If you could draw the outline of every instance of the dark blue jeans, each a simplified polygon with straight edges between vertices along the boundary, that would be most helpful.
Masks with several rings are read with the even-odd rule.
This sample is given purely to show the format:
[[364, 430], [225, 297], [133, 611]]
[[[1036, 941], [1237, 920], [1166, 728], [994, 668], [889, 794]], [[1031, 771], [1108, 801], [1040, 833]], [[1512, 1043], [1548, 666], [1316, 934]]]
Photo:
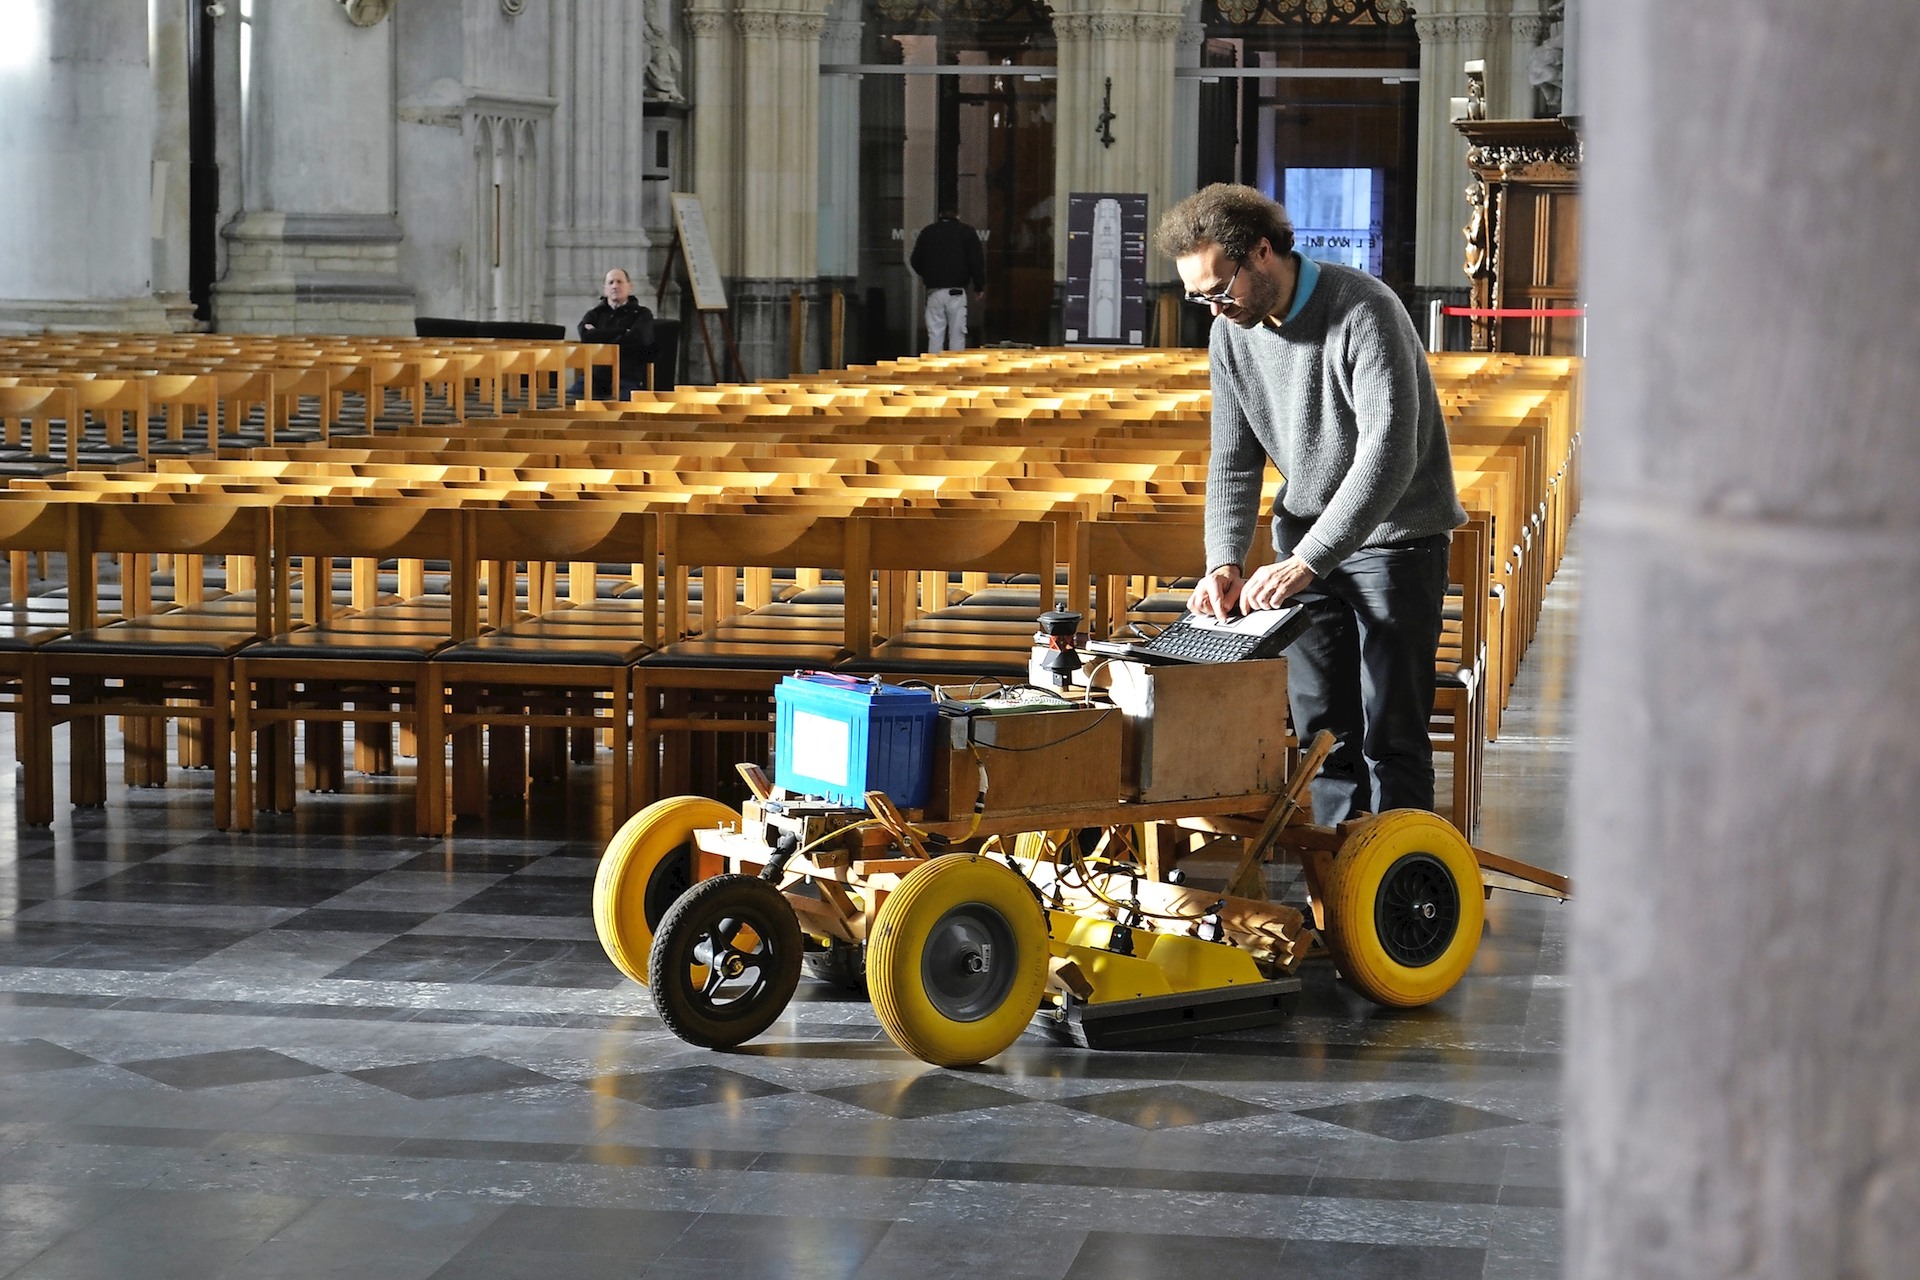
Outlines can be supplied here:
[[[1315, 822], [1330, 825], [1364, 812], [1434, 807], [1434, 779], [1429, 722], [1435, 694], [1435, 665], [1448, 579], [1450, 536], [1443, 534], [1386, 547], [1361, 549], [1294, 599], [1306, 606], [1315, 625], [1287, 651], [1289, 694], [1296, 730], [1304, 748], [1322, 728], [1335, 734], [1338, 745], [1311, 786]], [[1290, 554], [1293, 538], [1276, 526], [1280, 557]]]

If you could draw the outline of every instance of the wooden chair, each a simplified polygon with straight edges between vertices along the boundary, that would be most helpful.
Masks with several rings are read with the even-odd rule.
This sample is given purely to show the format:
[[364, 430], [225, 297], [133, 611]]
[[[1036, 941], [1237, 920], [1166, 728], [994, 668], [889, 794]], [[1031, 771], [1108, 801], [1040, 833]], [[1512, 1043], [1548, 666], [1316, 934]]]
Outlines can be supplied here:
[[[860, 521], [805, 510], [788, 513], [742, 514], [663, 513], [659, 535], [664, 566], [663, 644], [633, 668], [636, 808], [652, 799], [660, 786], [689, 790], [694, 735], [744, 735], [761, 740], [773, 728], [766, 699], [781, 677], [799, 668], [822, 669], [865, 649], [872, 629], [872, 610], [825, 601], [772, 603], [741, 614], [734, 607], [733, 570], [759, 567], [840, 570], [847, 583], [864, 584], [871, 581]], [[688, 615], [688, 570], [702, 567], [702, 629], [698, 639], [681, 639]], [[713, 770], [717, 786], [732, 786], [732, 760], [717, 761]], [[678, 752], [666, 748], [669, 733], [684, 745]]]
[[71, 514], [70, 504], [45, 501], [0, 500], [0, 549], [7, 550], [12, 566], [12, 596], [0, 623], [0, 710], [13, 714], [16, 750], [25, 774], [19, 820], [27, 825], [44, 826], [54, 821], [51, 753], [42, 754], [35, 696], [38, 652], [45, 644], [67, 633], [66, 601], [31, 599], [27, 592], [26, 557], [66, 550]]
[[[68, 564], [69, 634], [40, 646], [35, 682], [35, 758], [42, 787], [50, 786], [53, 725], [70, 724], [70, 795], [75, 806], [94, 807], [106, 802], [104, 718], [119, 715], [128, 723], [128, 751], [139, 760], [138, 782], [165, 785], [164, 725], [170, 720], [202, 721], [214, 776], [213, 803], [215, 827], [226, 830], [231, 809], [230, 713], [234, 655], [270, 630], [269, 602], [261, 596], [243, 610], [155, 609], [150, 595], [152, 555], [245, 557], [257, 567], [270, 557], [271, 509], [257, 504], [69, 503]], [[122, 620], [104, 623], [98, 612], [96, 555], [115, 552], [123, 557]], [[49, 790], [35, 798], [35, 812], [51, 811]]]
[[[984, 677], [1025, 680], [1038, 608], [1025, 619], [966, 620], [962, 608], [939, 610], [911, 624], [903, 621], [903, 602], [917, 574], [931, 569], [942, 574], [1034, 572], [1040, 583], [1054, 583], [1057, 577], [1056, 529], [1053, 521], [964, 516], [902, 516], [895, 518], [862, 517], [870, 563], [880, 576], [878, 635], [887, 637], [835, 668], [859, 674], [885, 674], [954, 682]], [[1024, 599], [1011, 607], [1024, 609]]]
[[[592, 762], [595, 736], [604, 731], [611, 737], [615, 767], [613, 801], [615, 825], [632, 812], [631, 669], [651, 649], [657, 605], [651, 569], [657, 553], [657, 519], [651, 512], [568, 503], [540, 507], [472, 511], [466, 545], [470, 558], [488, 566], [489, 602], [496, 628], [446, 649], [433, 660], [436, 682], [452, 692], [443, 730], [454, 740], [452, 815], [483, 813], [487, 794], [523, 794], [528, 780], [527, 734], [533, 732], [535, 775], [552, 775], [568, 755], [568, 732], [574, 759]], [[638, 563], [649, 568], [641, 599], [599, 600], [594, 586], [599, 561]], [[529, 618], [515, 622], [504, 617], [514, 602], [514, 562], [527, 561]], [[570, 598], [563, 603], [553, 598], [558, 564], [567, 564]], [[482, 775], [479, 734], [484, 726], [490, 735], [488, 769]], [[456, 564], [455, 577], [475, 576]]]
[[[329, 577], [333, 558], [467, 562], [463, 513], [447, 507], [385, 502], [378, 505], [282, 506], [275, 521], [272, 637], [242, 653], [235, 665], [234, 730], [244, 761], [257, 733], [260, 743], [236, 784], [236, 826], [251, 830], [255, 808], [290, 811], [294, 804], [292, 725], [399, 725], [423, 744], [443, 744], [443, 692], [431, 659], [456, 641], [471, 638], [478, 628], [473, 584], [454, 574], [448, 605], [400, 603], [337, 616]], [[426, 836], [445, 832], [443, 754], [436, 748], [419, 752], [416, 785], [416, 831]], [[293, 630], [291, 584], [296, 560], [304, 561], [302, 605], [311, 625]]]
[[4, 425], [5, 439], [8, 446], [26, 445], [33, 460], [51, 460], [52, 422], [62, 421], [66, 431], [66, 456], [68, 469], [77, 468], [81, 423], [76, 394], [70, 386], [0, 386], [0, 425]]
[[1442, 638], [1437, 658], [1435, 703], [1430, 723], [1435, 749], [1451, 757], [1451, 821], [1469, 840], [1474, 838], [1480, 806], [1482, 767], [1486, 737], [1484, 718], [1487, 700], [1485, 631], [1488, 598], [1485, 581], [1487, 531], [1483, 521], [1471, 521], [1454, 531], [1450, 550], [1449, 595], [1444, 611]]

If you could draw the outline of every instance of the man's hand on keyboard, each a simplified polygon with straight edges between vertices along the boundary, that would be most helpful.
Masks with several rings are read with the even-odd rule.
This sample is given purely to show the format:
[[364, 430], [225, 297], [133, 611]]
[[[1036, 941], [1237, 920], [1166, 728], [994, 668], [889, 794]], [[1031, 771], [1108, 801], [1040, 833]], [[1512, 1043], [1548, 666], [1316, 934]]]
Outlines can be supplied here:
[[1238, 566], [1228, 564], [1216, 568], [1200, 579], [1188, 602], [1188, 610], [1197, 615], [1215, 617], [1224, 620], [1233, 610], [1241, 595], [1243, 583]]
[[1315, 578], [1313, 571], [1296, 555], [1260, 568], [1246, 582], [1239, 595], [1242, 608], [1248, 611], [1280, 608], [1291, 597], [1311, 585]]

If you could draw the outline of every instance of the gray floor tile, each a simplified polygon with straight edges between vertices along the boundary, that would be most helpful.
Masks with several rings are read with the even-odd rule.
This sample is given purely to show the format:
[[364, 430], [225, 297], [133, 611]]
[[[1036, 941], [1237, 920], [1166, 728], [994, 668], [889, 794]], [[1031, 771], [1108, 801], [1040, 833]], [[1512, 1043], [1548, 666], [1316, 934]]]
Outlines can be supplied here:
[[144, 1280], [203, 1280], [243, 1256], [305, 1211], [313, 1202], [309, 1199], [230, 1192], [168, 1192], [136, 1191], [114, 1206], [112, 1212], [70, 1233], [12, 1274], [22, 1280], [118, 1280], [137, 1276]]
[[1329, 1280], [1480, 1280], [1486, 1263], [1485, 1252], [1479, 1249], [1325, 1241], [1294, 1239], [1286, 1241], [1280, 1257], [1280, 1275], [1325, 1277]]
[[1158, 1129], [1242, 1119], [1267, 1113], [1269, 1109], [1223, 1095], [1178, 1084], [1169, 1084], [1057, 1099], [1057, 1105], [1146, 1129]]
[[557, 1084], [553, 1078], [485, 1055], [361, 1070], [347, 1073], [354, 1078], [415, 1099], [435, 1099]]
[[895, 1222], [855, 1274], [855, 1280], [1051, 1280], [1066, 1276], [1083, 1241], [1083, 1233], [1025, 1230], [1017, 1225], [982, 1227]]
[[1017, 1105], [1033, 1101], [1029, 1097], [949, 1073], [938, 1071], [900, 1079], [814, 1090], [819, 1095], [897, 1119], [913, 1119]]
[[665, 1253], [699, 1216], [692, 1212], [515, 1205], [506, 1208], [472, 1242], [466, 1253], [479, 1257], [498, 1252], [593, 1255], [626, 1259], [636, 1269]]
[[326, 1069], [269, 1049], [249, 1048], [119, 1063], [121, 1067], [177, 1089], [200, 1089], [327, 1074]]
[[742, 1073], [704, 1064], [661, 1071], [601, 1076], [583, 1082], [595, 1094], [618, 1098], [655, 1111], [720, 1103], [733, 1103], [791, 1092], [785, 1087]]
[[1398, 1141], [1412, 1141], [1521, 1124], [1518, 1119], [1422, 1095], [1410, 1094], [1393, 1098], [1298, 1110], [1295, 1114]]
[[95, 1059], [43, 1039], [34, 1039], [0, 1043], [0, 1075], [63, 1069], [72, 1067], [96, 1065]]
[[1285, 1242], [1277, 1240], [1113, 1232], [1089, 1232], [1065, 1275], [1070, 1280], [1110, 1280], [1114, 1277], [1203, 1276], [1210, 1280], [1267, 1280], [1281, 1276], [1280, 1257]]
[[279, 923], [276, 929], [292, 931], [325, 931], [400, 935], [434, 918], [431, 912], [407, 912], [326, 908], [311, 908]]

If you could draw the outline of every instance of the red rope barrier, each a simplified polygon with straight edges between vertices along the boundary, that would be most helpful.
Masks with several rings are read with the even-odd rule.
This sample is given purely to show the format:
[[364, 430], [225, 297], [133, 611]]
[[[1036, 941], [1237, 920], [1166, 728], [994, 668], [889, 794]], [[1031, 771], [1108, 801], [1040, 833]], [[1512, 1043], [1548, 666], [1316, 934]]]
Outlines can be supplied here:
[[1577, 318], [1586, 316], [1585, 308], [1545, 309], [1489, 308], [1477, 308], [1442, 306], [1442, 314], [1450, 316], [1465, 316], [1479, 318]]

